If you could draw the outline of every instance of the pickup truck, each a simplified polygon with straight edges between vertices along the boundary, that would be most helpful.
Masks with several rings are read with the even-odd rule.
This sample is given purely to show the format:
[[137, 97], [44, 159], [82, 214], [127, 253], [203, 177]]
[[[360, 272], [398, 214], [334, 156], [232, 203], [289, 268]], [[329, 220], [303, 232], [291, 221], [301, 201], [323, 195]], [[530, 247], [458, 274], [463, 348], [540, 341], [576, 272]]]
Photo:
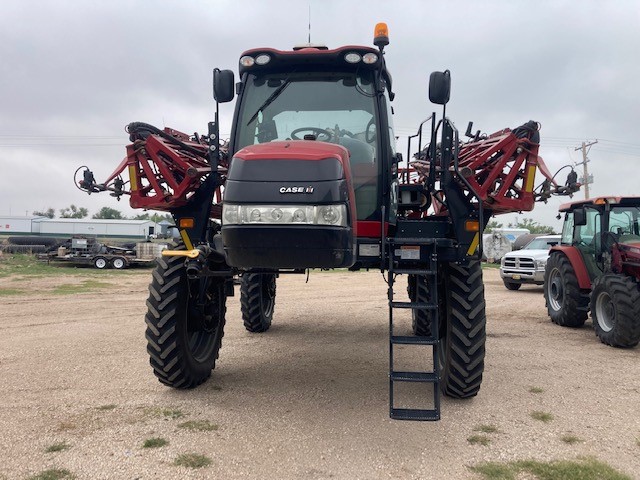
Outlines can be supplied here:
[[561, 235], [549, 235], [547, 236], [540, 236], [535, 238], [520, 250], [514, 251], [503, 256], [500, 268], [500, 274], [506, 288], [510, 290], [518, 290], [524, 283], [528, 284], [543, 285], [546, 262], [549, 256], [549, 251], [551, 247], [560, 243]]

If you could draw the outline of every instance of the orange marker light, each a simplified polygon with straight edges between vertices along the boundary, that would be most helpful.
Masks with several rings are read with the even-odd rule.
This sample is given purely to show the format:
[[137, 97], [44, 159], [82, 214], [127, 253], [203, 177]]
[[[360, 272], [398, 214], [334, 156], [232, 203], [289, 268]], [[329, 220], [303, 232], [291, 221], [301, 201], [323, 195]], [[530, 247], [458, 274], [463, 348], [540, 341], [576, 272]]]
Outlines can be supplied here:
[[465, 230], [467, 231], [474, 232], [478, 232], [479, 230], [479, 222], [475, 220], [467, 220], [465, 223]]
[[194, 226], [194, 219], [192, 218], [181, 218], [179, 221], [179, 227], [182, 228], [193, 228]]
[[374, 44], [380, 48], [381, 48], [389, 44], [389, 39], [387, 23], [380, 23], [376, 24], [374, 31]]

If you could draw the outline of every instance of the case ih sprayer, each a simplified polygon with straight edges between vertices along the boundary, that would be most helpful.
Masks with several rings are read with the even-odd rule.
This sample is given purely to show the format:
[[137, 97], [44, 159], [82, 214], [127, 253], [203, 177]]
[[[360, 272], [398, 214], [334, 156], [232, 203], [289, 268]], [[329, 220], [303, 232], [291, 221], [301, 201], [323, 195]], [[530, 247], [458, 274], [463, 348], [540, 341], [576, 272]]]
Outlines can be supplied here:
[[[390, 102], [395, 96], [382, 51], [389, 41], [385, 24], [378, 24], [375, 31], [375, 47], [349, 46], [333, 49], [310, 45], [287, 51], [264, 48], [243, 52], [239, 62], [240, 81], [234, 84], [233, 71], [214, 69], [215, 122], [209, 123], [207, 136], [189, 135], [167, 128], [163, 130], [139, 122], [127, 126], [131, 141], [125, 159], [105, 182], [98, 185], [87, 168], [77, 183], [88, 192], [110, 191], [116, 197], [129, 194], [131, 207], [171, 212], [182, 239], [180, 246], [165, 253], [153, 274], [146, 318], [149, 360], [159, 381], [174, 388], [193, 388], [209, 378], [219, 353], [225, 321], [226, 297], [234, 295], [234, 275], [241, 275], [240, 300], [244, 325], [249, 332], [265, 332], [272, 322], [278, 275], [314, 269], [379, 269], [387, 274], [389, 310], [390, 416], [397, 419], [436, 420], [440, 418], [440, 392], [456, 398], [474, 397], [481, 387], [485, 349], [485, 302], [480, 258], [482, 232], [492, 214], [531, 210], [535, 200], [546, 200], [551, 194], [569, 194], [579, 187], [573, 182], [559, 187], [538, 156], [539, 138], [537, 122], [487, 135], [467, 133], [471, 140], [462, 144], [454, 125], [443, 115], [450, 91], [450, 72], [435, 72], [430, 76], [429, 100], [444, 107], [440, 119], [433, 113], [408, 141], [417, 140], [419, 153], [408, 168], [400, 168], [402, 157], [396, 150]], [[398, 382], [421, 382], [433, 385], [433, 400], [426, 409], [398, 408], [394, 402], [394, 385]], [[431, 349], [433, 362], [421, 371], [399, 371], [394, 368], [394, 348], [400, 345]], [[229, 142], [219, 142], [218, 106], [238, 94]], [[414, 335], [400, 335], [394, 328], [395, 309], [411, 309]], [[409, 301], [396, 300], [397, 275], [407, 275]], [[534, 192], [534, 178], [538, 169], [547, 177], [540, 192]]]

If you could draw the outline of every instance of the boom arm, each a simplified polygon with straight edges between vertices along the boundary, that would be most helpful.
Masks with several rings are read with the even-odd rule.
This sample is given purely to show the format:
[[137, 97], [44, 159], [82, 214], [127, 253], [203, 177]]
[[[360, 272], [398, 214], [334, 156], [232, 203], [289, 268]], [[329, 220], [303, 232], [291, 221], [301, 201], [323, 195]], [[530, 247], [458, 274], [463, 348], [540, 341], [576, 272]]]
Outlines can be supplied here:
[[[478, 199], [482, 202], [483, 208], [496, 214], [533, 210], [535, 201], [545, 201], [552, 195], [571, 195], [579, 189], [580, 184], [576, 182], [575, 174], [570, 174], [566, 186], [559, 185], [549, 171], [542, 158], [538, 155], [539, 143], [539, 124], [531, 121], [513, 130], [507, 128], [483, 137], [477, 134], [467, 143], [458, 145], [457, 161], [450, 165], [449, 170], [465, 196]], [[439, 154], [433, 162], [430, 157], [432, 148], [428, 147], [418, 153], [405, 177], [409, 183], [428, 183], [431, 168], [435, 167], [434, 183], [442, 180], [444, 175], [439, 163]], [[438, 189], [430, 192], [433, 199], [434, 214], [444, 216], [447, 212], [446, 200]], [[536, 170], [541, 172], [546, 180], [538, 187], [542, 190], [538, 192], [534, 189]]]

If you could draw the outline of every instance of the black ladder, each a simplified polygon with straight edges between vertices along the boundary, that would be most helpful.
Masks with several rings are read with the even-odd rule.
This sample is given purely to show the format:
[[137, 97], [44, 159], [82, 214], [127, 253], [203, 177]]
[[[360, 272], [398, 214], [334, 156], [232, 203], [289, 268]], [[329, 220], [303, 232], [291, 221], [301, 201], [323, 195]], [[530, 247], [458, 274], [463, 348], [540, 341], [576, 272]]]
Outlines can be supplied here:
[[[388, 289], [389, 311], [389, 399], [390, 415], [391, 419], [422, 421], [435, 421], [440, 419], [440, 387], [439, 368], [437, 275], [437, 243], [436, 239], [414, 238], [387, 238], [388, 256]], [[414, 408], [396, 408], [394, 401], [394, 382], [415, 382], [433, 384], [433, 408], [422, 409]], [[433, 369], [424, 371], [394, 371], [394, 345], [409, 345], [421, 348], [432, 346]], [[416, 310], [431, 311], [430, 336], [402, 335], [396, 335], [394, 329], [394, 310], [398, 308]], [[427, 303], [414, 301], [404, 302], [394, 301], [394, 277], [399, 274], [411, 274], [420, 277], [426, 277], [428, 283], [429, 297]], [[419, 247], [421, 257], [427, 256], [429, 260], [420, 262], [406, 261], [396, 258], [396, 247], [401, 251], [403, 246], [413, 248], [414, 253]]]

